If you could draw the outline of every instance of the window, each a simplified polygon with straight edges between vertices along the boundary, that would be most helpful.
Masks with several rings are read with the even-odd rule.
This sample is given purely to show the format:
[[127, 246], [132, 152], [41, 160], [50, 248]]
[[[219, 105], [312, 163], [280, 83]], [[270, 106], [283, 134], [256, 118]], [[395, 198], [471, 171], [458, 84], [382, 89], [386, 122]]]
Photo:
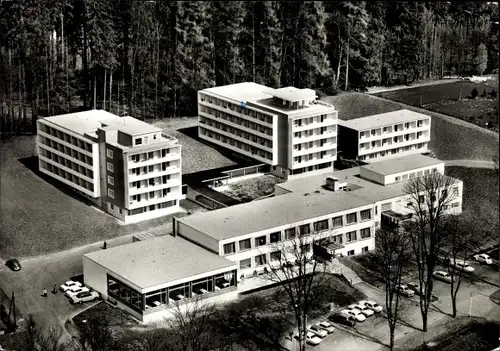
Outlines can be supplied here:
[[410, 179], [415, 178], [415, 173], [413, 172], [414, 173], [410, 173], [409, 177]]
[[270, 261], [277, 261], [281, 260], [281, 251], [274, 251], [276, 252], [271, 252], [270, 255]]
[[441, 192], [441, 198], [447, 199], [448, 195], [448, 191], [447, 189], [443, 189]]
[[114, 167], [112, 163], [108, 162], [107, 163], [107, 170], [111, 172], [115, 171], [114, 170]]
[[271, 233], [270, 236], [270, 243], [275, 243], [280, 241], [281, 239], [281, 232], [274, 232], [276, 233]]
[[142, 143], [142, 138], [139, 138], [135, 139], [135, 145], [141, 145]]
[[112, 204], [110, 204], [110, 209], [113, 210], [114, 210], [114, 205]]
[[106, 150], [107, 156], [107, 157], [112, 159], [113, 157], [113, 151], [109, 149]]
[[235, 253], [235, 243], [230, 243], [228, 244], [224, 244], [223, 248], [224, 252], [225, 255]]
[[319, 221], [314, 223], [314, 231], [318, 232], [321, 231], [328, 230], [329, 228], [328, 221], [326, 218], [325, 220]]
[[408, 174], [404, 174], [402, 177], [403, 180], [407, 180], [409, 176]]
[[348, 224], [352, 224], [357, 222], [357, 214], [355, 213], [351, 213], [346, 215], [346, 223]]
[[388, 127], [383, 127], [383, 131], [384, 133], [388, 131]]
[[266, 236], [260, 236], [262, 237], [255, 238], [255, 246], [257, 247], [261, 246], [266, 245]]
[[337, 216], [339, 217], [334, 217], [332, 220], [333, 228], [335, 228], [342, 227], [343, 223], [342, 218], [342, 216]]
[[256, 256], [255, 257], [255, 262], [256, 266], [260, 266], [265, 265], [267, 261], [266, 259], [266, 255], [264, 254]]
[[460, 206], [460, 202], [455, 202], [451, 204], [452, 209], [453, 208], [456, 208]]
[[244, 269], [251, 268], [251, 258], [247, 258], [249, 259], [240, 260], [240, 269]]
[[417, 177], [421, 177], [423, 174], [423, 172], [422, 171], [418, 171], [417, 173]]
[[364, 253], [368, 252], [369, 248], [370, 247], [366, 246], [362, 248], [362, 253]]
[[405, 123], [405, 129], [408, 129], [410, 127], [410, 123]]
[[112, 189], [108, 189], [107, 192], [108, 196], [114, 199], [115, 193], [114, 195], [114, 190]]
[[432, 173], [436, 173], [437, 172], [437, 168], [433, 168], [432, 171]]
[[424, 171], [424, 175], [428, 175], [430, 172], [430, 170], [428, 169]]
[[304, 225], [299, 226], [299, 231], [300, 235], [306, 235], [310, 234], [310, 225], [308, 224]]
[[355, 253], [355, 251], [353, 250], [349, 250], [347, 253], [348, 256], [353, 256]]
[[397, 132], [398, 130], [398, 125], [395, 125], [394, 127], [394, 131]]
[[239, 241], [239, 250], [242, 251], [248, 250], [251, 249], [251, 241], [250, 239], [247, 239]]
[[371, 237], [371, 228], [364, 228], [366, 229], [361, 229], [360, 231], [360, 235], [361, 239], [363, 239]]
[[395, 181], [400, 181], [401, 179], [401, 177], [400, 176], [396, 176], [395, 179]]
[[354, 231], [346, 233], [346, 242], [351, 242], [356, 241], [356, 231]]
[[459, 195], [459, 189], [458, 187], [454, 187], [452, 191], [453, 197], [458, 197]]
[[340, 245], [343, 244], [343, 236], [344, 235], [341, 234], [333, 236], [333, 243]]
[[111, 185], [114, 185], [114, 177], [110, 176], [107, 176], [108, 183]]
[[360, 212], [361, 221], [370, 220], [371, 218], [371, 209], [366, 209], [368, 210], [364, 210]]
[[290, 228], [285, 230], [285, 237], [288, 241], [288, 239], [292, 239], [295, 238], [296, 234], [296, 232], [295, 228]]
[[371, 130], [371, 135], [374, 135], [372, 136], [376, 135], [376, 130]]

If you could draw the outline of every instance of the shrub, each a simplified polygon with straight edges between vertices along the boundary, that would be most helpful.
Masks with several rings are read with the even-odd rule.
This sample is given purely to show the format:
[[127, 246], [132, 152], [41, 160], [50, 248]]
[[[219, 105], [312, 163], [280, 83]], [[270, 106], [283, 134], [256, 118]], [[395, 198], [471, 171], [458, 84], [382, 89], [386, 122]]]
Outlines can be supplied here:
[[490, 95], [492, 98], [496, 98], [497, 96], [497, 92], [494, 88], [490, 93]]
[[474, 98], [476, 98], [478, 95], [478, 90], [475, 88], [474, 88], [471, 93], [471, 97]]
[[487, 93], [485, 89], [483, 89], [483, 94], [482, 92], [481, 97], [483, 97], [483, 98], [487, 96]]

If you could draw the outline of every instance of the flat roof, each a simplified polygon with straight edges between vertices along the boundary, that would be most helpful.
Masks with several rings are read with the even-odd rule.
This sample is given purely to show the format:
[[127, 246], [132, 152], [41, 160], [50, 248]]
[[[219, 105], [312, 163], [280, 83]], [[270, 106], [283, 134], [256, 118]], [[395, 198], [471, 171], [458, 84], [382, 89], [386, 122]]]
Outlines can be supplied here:
[[208, 92], [218, 95], [222, 97], [234, 100], [239, 102], [242, 101], [254, 101], [267, 98], [271, 98], [273, 96], [275, 89], [262, 85], [252, 82], [245, 82], [241, 83], [227, 85], [209, 88], [202, 90]]
[[218, 240], [230, 239], [244, 235], [322, 216], [371, 204], [365, 199], [353, 196], [349, 193], [339, 192], [328, 194], [322, 193], [318, 194], [313, 192], [307, 195], [301, 194], [287, 194], [207, 212], [195, 214], [177, 220]]
[[257, 101], [251, 102], [249, 105], [259, 107], [268, 111], [275, 112], [279, 112], [285, 114], [292, 119], [297, 118], [302, 118], [304, 114], [305, 116], [309, 115], [325, 113], [331, 113], [336, 111], [334, 106], [321, 102], [318, 100], [311, 104], [307, 104], [303, 107], [298, 109], [280, 105], [277, 105], [274, 103], [272, 98], [268, 98]]
[[273, 96], [288, 101], [293, 102], [310, 99], [315, 101], [316, 97], [316, 92], [311, 89], [299, 89], [295, 87], [286, 87], [275, 89]]
[[430, 116], [405, 109], [399, 110], [385, 113], [359, 118], [348, 120], [339, 120], [339, 125], [356, 130], [361, 131], [390, 125], [398, 123], [402, 123], [414, 121], [422, 119], [426, 119], [430, 118]]
[[156, 132], [160, 132], [163, 130], [148, 123], [139, 120], [130, 116], [126, 116], [124, 117], [118, 117], [118, 119], [106, 121], [102, 121], [107, 126], [133, 136], [136, 135], [144, 134]]
[[120, 119], [120, 117], [104, 110], [90, 110], [81, 112], [60, 115], [42, 118], [43, 119], [61, 127], [83, 136], [86, 133], [90, 133], [96, 131], [101, 125], [101, 123], [111, 123]]
[[189, 277], [225, 268], [229, 269], [236, 266], [236, 264], [224, 258], [182, 238], [166, 235], [160, 237], [115, 247], [83, 255], [106, 268], [117, 275], [127, 280], [143, 289]]
[[394, 174], [421, 168], [424, 167], [428, 167], [444, 163], [444, 161], [420, 154], [414, 154], [396, 158], [390, 159], [383, 161], [375, 162], [365, 165], [361, 166], [361, 167], [372, 171], [382, 175], [387, 175]]

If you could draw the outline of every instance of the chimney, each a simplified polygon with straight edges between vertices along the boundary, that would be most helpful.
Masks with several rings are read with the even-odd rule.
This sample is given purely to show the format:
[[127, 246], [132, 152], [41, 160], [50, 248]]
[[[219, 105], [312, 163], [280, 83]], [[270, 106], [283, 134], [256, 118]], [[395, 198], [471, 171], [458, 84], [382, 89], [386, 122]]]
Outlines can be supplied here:
[[338, 179], [333, 177], [327, 177], [326, 180], [326, 187], [333, 191], [337, 191], [338, 189]]

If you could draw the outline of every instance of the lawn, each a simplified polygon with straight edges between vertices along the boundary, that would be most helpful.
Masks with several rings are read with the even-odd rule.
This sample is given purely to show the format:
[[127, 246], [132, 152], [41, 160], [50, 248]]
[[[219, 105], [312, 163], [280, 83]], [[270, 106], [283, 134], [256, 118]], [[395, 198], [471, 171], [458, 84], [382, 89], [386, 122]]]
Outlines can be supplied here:
[[261, 176], [229, 184], [229, 189], [220, 192], [239, 201], [244, 202], [249, 202], [264, 196], [274, 194], [274, 185], [284, 182], [284, 180], [270, 174], [266, 174]]
[[0, 205], [0, 257], [6, 259], [13, 257], [20, 258], [55, 252], [91, 243], [150, 229], [156, 227], [169, 224], [172, 220], [169, 216], [136, 224], [122, 225], [114, 218], [85, 203], [70, 191], [66, 194], [64, 189], [59, 183], [47, 181], [32, 170], [37, 168], [36, 158], [32, 157], [35, 153], [35, 137], [29, 136], [16, 138], [0, 145], [1, 182], [0, 187], [1, 200]]
[[[432, 117], [430, 147], [439, 158], [444, 160], [465, 159], [491, 161], [493, 156], [497, 154], [499, 145], [498, 138], [493, 135], [489, 132], [478, 129], [468, 128], [463, 125], [451, 122], [443, 118], [437, 116], [430, 110], [428, 114]], [[324, 97], [323, 100], [333, 104], [339, 112], [339, 119], [346, 120], [399, 110], [403, 108], [399, 103], [388, 100], [383, 100], [371, 95], [356, 93], [348, 93], [337, 96]]]
[[[479, 83], [468, 81], [455, 82], [404, 89], [379, 93], [373, 95], [386, 99], [399, 102], [452, 116], [464, 120], [474, 123], [482, 127], [486, 127], [486, 122], [493, 123], [493, 129], [498, 131], [498, 99], [489, 95], [494, 89], [498, 95], [498, 83], [493, 82]], [[473, 88], [477, 89], [479, 96], [477, 99], [470, 99]], [[486, 97], [480, 97], [485, 93]]]
[[488, 351], [492, 350], [498, 346], [498, 342], [500, 335], [500, 323], [487, 320], [483, 318], [473, 317], [458, 317], [445, 324], [441, 335], [432, 340], [433, 347], [429, 349], [426, 345], [422, 345], [415, 347], [408, 347], [409, 345], [419, 343], [418, 339], [406, 343], [405, 350], [422, 351], [431, 349], [434, 351], [453, 351], [457, 350], [468, 351]]

